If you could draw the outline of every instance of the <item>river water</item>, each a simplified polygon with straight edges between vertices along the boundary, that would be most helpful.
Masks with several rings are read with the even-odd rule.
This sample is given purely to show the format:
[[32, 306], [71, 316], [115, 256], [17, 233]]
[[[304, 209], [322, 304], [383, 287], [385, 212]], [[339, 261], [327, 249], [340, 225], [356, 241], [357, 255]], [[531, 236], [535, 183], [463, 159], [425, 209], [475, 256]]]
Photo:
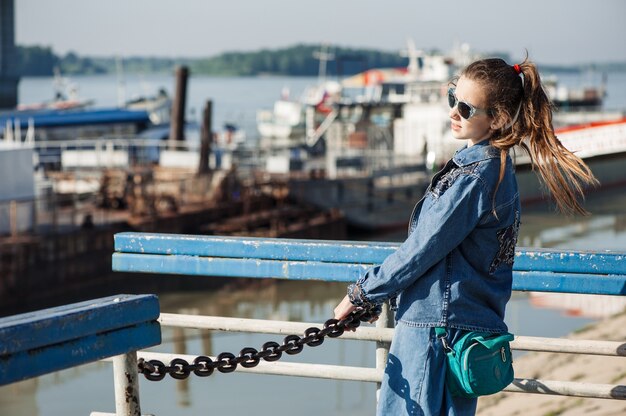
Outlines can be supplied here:
[[[178, 381], [168, 378], [160, 382], [140, 381], [142, 413], [160, 415], [271, 415], [297, 412], [302, 415], [334, 414], [351, 415], [374, 414], [375, 386], [371, 383], [345, 382], [278, 376], [246, 375], [236, 373]], [[345, 284], [316, 282], [254, 281], [251, 287], [230, 287], [215, 291], [165, 294], [160, 297], [162, 312], [313, 322], [322, 322], [330, 316], [335, 305], [345, 293]], [[25, 416], [88, 415], [92, 411], [114, 412], [115, 407], [111, 363], [94, 363], [0, 388], [0, 416]], [[564, 217], [545, 207], [531, 207], [524, 210], [518, 246], [589, 250], [626, 251], [626, 189], [615, 189], [590, 195], [586, 207], [594, 214], [589, 217]], [[237, 122], [253, 136], [255, 109], [269, 108], [285, 86], [297, 94], [316, 80], [311, 78], [270, 77], [266, 78], [236, 78], [192, 77], [189, 86], [188, 115], [195, 118], [207, 98], [214, 100], [214, 117], [217, 127], [226, 122]], [[506, 319], [512, 333], [531, 336], [562, 336], [595, 320], [608, 310], [598, 312], [598, 302], [604, 307], [612, 302], [594, 297], [568, 304], [570, 309], [538, 307], [539, 302], [525, 295], [515, 294], [508, 306]], [[214, 333], [195, 330], [163, 328], [163, 344], [153, 350], [198, 355], [216, 355], [223, 351], [237, 352], [244, 346], [259, 347], [268, 340], [280, 341], [282, 337], [254, 334]], [[374, 367], [374, 347], [372, 343], [328, 339], [323, 345], [283, 359], [289, 361]], [[75, 79], [83, 97], [96, 97], [98, 105], [114, 105], [117, 101], [116, 77], [80, 77]], [[20, 84], [21, 102], [26, 103], [48, 99], [52, 93], [50, 78], [26, 78]], [[126, 79], [128, 99], [136, 91], [141, 93], [173, 85], [173, 78], [168, 76], [146, 76]], [[608, 107], [626, 107], [626, 74], [609, 75]], [[369, 240], [400, 241], [403, 233], [367, 236]], [[565, 80], [573, 83], [582, 81], [570, 75]], [[565, 304], [560, 299], [546, 304]]]

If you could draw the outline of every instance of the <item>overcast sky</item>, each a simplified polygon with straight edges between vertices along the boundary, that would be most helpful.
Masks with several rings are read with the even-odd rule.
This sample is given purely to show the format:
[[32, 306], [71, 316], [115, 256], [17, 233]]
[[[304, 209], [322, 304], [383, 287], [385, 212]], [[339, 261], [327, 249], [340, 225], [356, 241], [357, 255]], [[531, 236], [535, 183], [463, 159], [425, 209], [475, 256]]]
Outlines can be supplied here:
[[20, 45], [44, 45], [53, 47], [56, 53], [76, 52], [82, 55], [111, 56], [133, 56], [207, 57], [226, 51], [248, 51], [262, 48], [278, 48], [295, 44], [327, 42], [344, 46], [373, 48], [395, 51], [405, 48], [407, 37], [412, 37], [418, 49], [450, 50], [455, 40], [465, 42], [480, 52], [499, 51], [509, 52], [514, 59], [521, 57], [525, 48], [529, 50], [531, 59], [541, 63], [562, 64], [614, 61], [626, 61], [626, 0], [449, 0], [445, 1], [423, 0], [169, 0], [15, 0], [16, 43]]

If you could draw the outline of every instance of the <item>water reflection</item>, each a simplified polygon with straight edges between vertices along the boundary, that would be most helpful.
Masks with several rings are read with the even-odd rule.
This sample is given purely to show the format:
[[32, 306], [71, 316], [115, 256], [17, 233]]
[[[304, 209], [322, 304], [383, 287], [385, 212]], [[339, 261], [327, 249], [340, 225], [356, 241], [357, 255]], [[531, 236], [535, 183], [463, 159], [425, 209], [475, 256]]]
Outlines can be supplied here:
[[527, 247], [559, 248], [579, 250], [603, 250], [626, 251], [626, 189], [613, 189], [590, 194], [584, 206], [593, 214], [587, 217], [579, 216], [564, 216], [543, 205], [524, 207], [520, 232], [519, 245]]
[[[548, 211], [543, 207], [527, 210], [524, 216], [520, 234], [520, 245], [527, 247], [556, 248], [585, 251], [594, 251], [605, 250], [622, 252], [626, 251], [626, 192], [611, 190], [592, 194], [585, 205], [592, 215], [587, 217], [574, 216], [568, 217]], [[596, 319], [602, 319], [623, 312], [626, 307], [626, 298], [613, 296], [548, 293], [529, 293], [531, 305], [536, 308], [548, 308], [562, 311], [564, 315]]]
[[[186, 339], [184, 328], [172, 327], [173, 353], [183, 355], [187, 354]], [[177, 402], [180, 407], [189, 407], [191, 404], [191, 400], [189, 390], [189, 379], [178, 380], [180, 381], [176, 384], [177, 396]]]
[[39, 410], [36, 400], [36, 395], [40, 378], [36, 378], [16, 383], [0, 388], [0, 414], [5, 415], [39, 415]]
[[241, 318], [286, 320], [297, 321], [309, 321], [313, 319], [327, 319], [329, 312], [343, 295], [345, 291], [345, 284], [334, 282], [313, 282], [269, 280], [249, 280], [217, 290], [192, 293], [183, 292], [165, 295], [160, 297], [161, 312], [218, 316], [229, 316]]

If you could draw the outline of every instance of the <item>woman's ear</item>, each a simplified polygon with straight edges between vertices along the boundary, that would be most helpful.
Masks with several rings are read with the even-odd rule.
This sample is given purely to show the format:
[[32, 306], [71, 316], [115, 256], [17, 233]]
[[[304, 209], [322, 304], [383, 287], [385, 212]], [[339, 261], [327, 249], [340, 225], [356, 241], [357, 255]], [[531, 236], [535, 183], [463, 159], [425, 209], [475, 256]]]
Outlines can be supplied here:
[[502, 129], [506, 125], [507, 121], [505, 116], [501, 113], [500, 113], [493, 116], [492, 115], [492, 120], [490, 126], [491, 130], [496, 131]]

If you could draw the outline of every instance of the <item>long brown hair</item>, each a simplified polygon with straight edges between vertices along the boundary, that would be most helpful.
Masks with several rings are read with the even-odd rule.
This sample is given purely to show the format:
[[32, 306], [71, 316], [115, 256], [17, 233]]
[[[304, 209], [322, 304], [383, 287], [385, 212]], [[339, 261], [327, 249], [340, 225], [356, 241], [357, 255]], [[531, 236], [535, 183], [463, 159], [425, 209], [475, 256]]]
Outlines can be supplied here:
[[500, 175], [496, 191], [504, 176], [508, 150], [517, 144], [530, 155], [533, 170], [538, 172], [540, 179], [549, 190], [561, 212], [588, 214], [579, 201], [584, 199], [584, 190], [589, 185], [597, 185], [598, 182], [589, 168], [580, 158], [563, 146], [555, 134], [552, 122], [552, 105], [542, 85], [536, 65], [526, 59], [516, 67], [509, 65], [502, 59], [492, 58], [477, 61], [466, 67], [460, 75], [478, 83], [485, 89], [487, 100], [486, 106], [491, 110], [491, 114], [501, 126], [490, 138], [490, 144], [500, 150], [501, 162]]

